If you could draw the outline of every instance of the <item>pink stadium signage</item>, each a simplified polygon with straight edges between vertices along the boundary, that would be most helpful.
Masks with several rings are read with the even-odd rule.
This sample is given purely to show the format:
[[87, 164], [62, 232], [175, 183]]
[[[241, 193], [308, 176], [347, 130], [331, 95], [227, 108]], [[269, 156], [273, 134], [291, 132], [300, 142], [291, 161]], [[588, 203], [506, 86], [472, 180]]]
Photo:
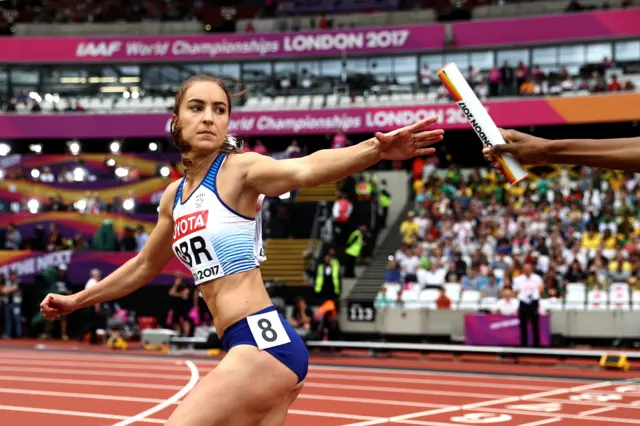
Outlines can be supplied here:
[[[354, 54], [374, 54], [420, 52], [441, 50], [445, 44], [445, 26], [441, 24], [430, 25], [290, 33], [256, 34], [220, 34], [162, 37], [120, 37], [116, 38], [90, 37], [64, 37], [56, 38], [26, 37], [0, 38], [0, 63], [62, 63], [93, 62], [153, 62], [260, 59], [265, 58], [297, 58], [305, 56], [338, 56], [343, 53]], [[640, 37], [640, 9], [629, 9], [575, 14], [568, 14], [515, 19], [487, 20], [452, 24], [454, 47], [467, 48], [562, 42], [577, 42], [583, 40]]]
[[[339, 127], [350, 134], [359, 133], [370, 134], [376, 131], [386, 131], [407, 125], [426, 117], [435, 116], [439, 118], [438, 126], [447, 130], [471, 128], [456, 104], [435, 104], [407, 106], [279, 111], [235, 111], [230, 124], [230, 132], [240, 136], [280, 135], [284, 136], [333, 134]], [[98, 114], [76, 113], [52, 114], [14, 114], [6, 113], [0, 115], [0, 139], [105, 138], [156, 138], [169, 136], [170, 113], [144, 114]], [[542, 99], [487, 101], [484, 105], [499, 126], [509, 127], [608, 122], [627, 122], [640, 120], [640, 94], [626, 93], [581, 97], [561, 97]]]

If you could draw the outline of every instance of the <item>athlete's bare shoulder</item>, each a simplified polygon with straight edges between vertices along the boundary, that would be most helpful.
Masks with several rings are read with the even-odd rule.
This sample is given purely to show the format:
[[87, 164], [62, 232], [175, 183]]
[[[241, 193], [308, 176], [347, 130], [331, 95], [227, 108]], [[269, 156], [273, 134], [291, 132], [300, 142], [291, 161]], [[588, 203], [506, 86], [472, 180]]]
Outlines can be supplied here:
[[160, 213], [172, 217], [173, 205], [181, 179], [178, 179], [168, 185], [162, 195], [159, 208], [160, 208]]

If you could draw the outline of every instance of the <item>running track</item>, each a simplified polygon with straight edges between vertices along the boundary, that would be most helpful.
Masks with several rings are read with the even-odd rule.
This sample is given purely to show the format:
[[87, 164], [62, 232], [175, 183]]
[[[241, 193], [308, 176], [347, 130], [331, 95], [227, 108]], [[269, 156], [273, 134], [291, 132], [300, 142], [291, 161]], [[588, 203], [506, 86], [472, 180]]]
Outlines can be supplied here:
[[[383, 424], [394, 425], [458, 426], [462, 425], [525, 426], [551, 425], [558, 426], [616, 426], [637, 424], [640, 417], [640, 381], [636, 386], [632, 379], [639, 374], [620, 373], [619, 379], [585, 380], [574, 373], [575, 378], [529, 378], [505, 375], [499, 376], [469, 372], [455, 373], [373, 368], [351, 362], [349, 367], [311, 365], [305, 389], [290, 411], [286, 426], [365, 426]], [[201, 377], [215, 367], [216, 360], [188, 359], [172, 359], [156, 356], [145, 357], [110, 354], [75, 353], [0, 349], [0, 424], [28, 426], [45, 424], [49, 426], [75, 426], [163, 424], [177, 404]], [[502, 373], [507, 374], [515, 367], [511, 365], [502, 365]], [[380, 360], [379, 365], [393, 366], [392, 360]], [[451, 363], [450, 368], [455, 369], [458, 365]]]

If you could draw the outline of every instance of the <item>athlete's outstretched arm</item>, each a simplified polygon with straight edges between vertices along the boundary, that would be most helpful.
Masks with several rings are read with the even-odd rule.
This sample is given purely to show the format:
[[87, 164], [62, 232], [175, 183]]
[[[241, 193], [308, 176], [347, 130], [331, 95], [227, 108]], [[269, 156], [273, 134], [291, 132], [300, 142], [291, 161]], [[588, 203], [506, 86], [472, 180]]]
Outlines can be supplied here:
[[604, 139], [600, 140], [590, 139], [578, 139], [550, 140], [537, 137], [513, 130], [500, 130], [508, 144], [504, 145], [497, 145], [492, 148], [485, 148], [483, 152], [487, 160], [493, 163], [493, 167], [500, 169], [499, 163], [495, 162], [495, 157], [504, 153], [512, 154], [522, 162], [528, 164], [570, 164], [597, 167], [636, 172], [640, 172], [640, 138]]
[[147, 283], [160, 273], [173, 255], [172, 250], [173, 226], [172, 211], [173, 199], [175, 195], [175, 185], [171, 185], [163, 194], [160, 204], [160, 210], [157, 224], [142, 249], [138, 254], [112, 273], [93, 286], [70, 296], [48, 295], [40, 305], [42, 311], [48, 319], [61, 315], [67, 314], [79, 309], [99, 303], [114, 300], [126, 296]]
[[376, 133], [375, 137], [350, 147], [321, 150], [301, 158], [282, 160], [276, 160], [269, 157], [250, 153], [242, 154], [246, 167], [246, 184], [257, 192], [269, 196], [277, 196], [295, 189], [315, 186], [335, 181], [349, 175], [366, 169], [383, 159], [396, 160], [403, 160], [417, 156], [431, 154], [436, 150], [427, 146], [442, 140], [443, 130], [424, 131], [425, 127], [435, 123], [437, 118], [433, 117], [386, 134]]

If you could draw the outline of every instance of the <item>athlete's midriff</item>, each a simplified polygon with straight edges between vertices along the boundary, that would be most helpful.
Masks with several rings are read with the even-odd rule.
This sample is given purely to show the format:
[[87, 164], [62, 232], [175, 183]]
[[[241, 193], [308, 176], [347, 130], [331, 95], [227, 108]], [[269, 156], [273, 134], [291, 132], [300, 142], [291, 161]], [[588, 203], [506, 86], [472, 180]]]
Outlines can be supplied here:
[[246, 317], [271, 305], [272, 302], [265, 288], [259, 269], [257, 268], [252, 270], [219, 278], [215, 280], [200, 284], [198, 287], [204, 299], [212, 314], [217, 334], [220, 338], [227, 328]]

